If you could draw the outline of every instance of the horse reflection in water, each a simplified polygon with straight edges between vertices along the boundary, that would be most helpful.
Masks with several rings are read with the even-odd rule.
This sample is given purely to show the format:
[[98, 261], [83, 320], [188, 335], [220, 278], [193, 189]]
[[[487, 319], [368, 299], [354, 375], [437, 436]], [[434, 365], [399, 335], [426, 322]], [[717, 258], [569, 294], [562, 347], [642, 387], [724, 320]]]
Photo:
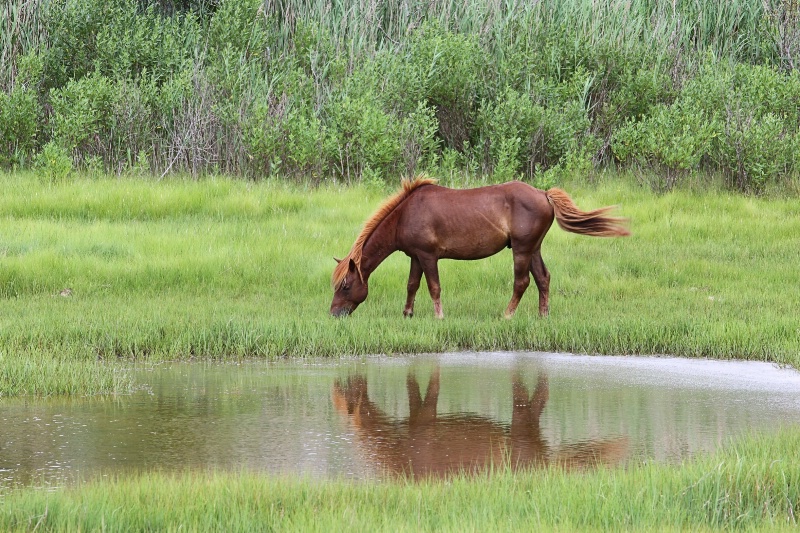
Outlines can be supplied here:
[[347, 416], [354, 428], [359, 444], [371, 460], [391, 474], [420, 477], [443, 477], [462, 472], [478, 472], [494, 467], [526, 468], [554, 464], [570, 468], [581, 468], [622, 462], [629, 452], [627, 437], [577, 443], [554, 448], [548, 445], [540, 432], [540, 417], [549, 397], [549, 387], [546, 375], [540, 372], [534, 393], [530, 394], [519, 373], [514, 373], [512, 379], [513, 401], [512, 421], [509, 427], [490, 418], [473, 414], [437, 415], [440, 378], [438, 366], [432, 373], [424, 399], [413, 371], [407, 375], [407, 388], [410, 414], [407, 419], [399, 420], [388, 415], [369, 399], [366, 378], [361, 375], [350, 376], [346, 381], [336, 380], [333, 389], [333, 402], [337, 411]]

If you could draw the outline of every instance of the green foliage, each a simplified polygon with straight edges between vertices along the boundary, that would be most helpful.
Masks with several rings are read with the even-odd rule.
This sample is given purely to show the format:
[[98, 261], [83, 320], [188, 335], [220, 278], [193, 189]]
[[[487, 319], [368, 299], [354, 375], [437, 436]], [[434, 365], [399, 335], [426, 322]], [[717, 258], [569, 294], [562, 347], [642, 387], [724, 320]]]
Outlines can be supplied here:
[[60, 145], [52, 141], [44, 145], [42, 150], [36, 157], [34, 167], [37, 171], [42, 179], [50, 184], [54, 184], [62, 182], [70, 175], [73, 169], [73, 164], [72, 159], [68, 151]]
[[278, 97], [270, 95], [265, 101], [258, 101], [253, 104], [252, 117], [245, 125], [244, 139], [254, 172], [258, 175], [268, 175], [303, 176], [314, 175], [319, 176], [324, 172], [324, 167], [318, 169], [320, 152], [324, 141], [324, 129], [318, 118], [310, 112], [309, 107], [301, 107], [290, 99], [284, 92]]
[[419, 167], [430, 169], [436, 167], [441, 142], [437, 135], [439, 125], [435, 115], [435, 111], [423, 102], [418, 102], [416, 108], [406, 116], [402, 123], [400, 141], [405, 169], [405, 174], [409, 176], [415, 175]]
[[43, 66], [41, 57], [35, 53], [30, 53], [19, 58], [17, 75], [13, 86], [8, 93], [0, 90], [0, 166], [12, 165], [23, 167], [29, 162], [37, 147], [37, 139], [41, 129], [42, 110], [38, 98]]
[[402, 124], [397, 118], [384, 111], [375, 97], [371, 94], [353, 97], [346, 94], [332, 102], [327, 111], [331, 128], [331, 133], [326, 140], [326, 154], [336, 167], [339, 174], [348, 177], [360, 177], [365, 170], [376, 172], [383, 176], [389, 176], [402, 159], [402, 146], [400, 142]]
[[422, 77], [423, 95], [428, 105], [435, 111], [439, 126], [439, 135], [447, 148], [461, 149], [465, 141], [472, 140], [474, 116], [478, 100], [478, 91], [489, 64], [475, 35], [462, 35], [450, 32], [437, 25], [426, 25], [412, 35], [408, 48], [408, 60], [418, 67], [418, 74]]
[[721, 68], [715, 63], [706, 63], [695, 78], [689, 80], [673, 104], [659, 106], [640, 121], [630, 121], [616, 133], [613, 147], [615, 155], [621, 160], [637, 159], [665, 167], [667, 174], [698, 169], [702, 164], [722, 170], [738, 190], [760, 190], [769, 182], [778, 180], [800, 170], [795, 165], [793, 148], [795, 144], [800, 120], [797, 102], [800, 97], [800, 76], [796, 73], [783, 74], [774, 69], [761, 66], [736, 65], [731, 68]]
[[666, 189], [701, 168], [724, 174], [730, 187], [755, 193], [777, 182], [791, 183], [800, 172], [794, 147], [797, 143], [797, 8], [790, 0], [738, 0], [724, 4], [594, 0], [486, 3], [479, 0], [335, 5], [319, 0], [290, 0], [274, 3], [251, 0], [190, 1], [12, 0], [0, 13], [10, 22], [0, 30], [0, 119], [0, 166], [24, 166], [51, 140], [66, 146], [79, 167], [100, 157], [103, 169], [119, 173], [134, 166], [139, 153], [145, 151], [153, 173], [188, 172], [194, 176], [222, 171], [251, 177], [276, 176], [313, 181], [377, 179], [424, 169], [436, 174], [479, 174], [496, 181], [514, 177], [550, 182], [592, 173], [604, 165], [620, 162], [659, 172], [658, 187]]
[[201, 44], [200, 26], [190, 13], [183, 15], [165, 16], [158, 12], [153, 5], [141, 10], [137, 3], [124, 0], [56, 0], [45, 4], [45, 13], [50, 39], [45, 55], [46, 87], [51, 88], [63, 87], [71, 80], [78, 80], [95, 72], [114, 78], [136, 78], [147, 71], [162, 81], [190, 65]]
[[701, 159], [709, 153], [714, 138], [719, 134], [720, 124], [716, 121], [709, 121], [702, 113], [677, 105], [671, 106], [660, 106], [641, 122], [630, 121], [626, 126], [618, 131], [615, 137], [614, 150], [616, 156], [623, 160], [633, 157], [648, 164], [663, 168], [665, 176], [659, 188], [670, 190], [681, 176], [698, 169]]
[[[538, 98], [543, 104], [535, 103], [531, 95], [521, 93], [509, 87], [493, 102], [487, 102], [479, 111], [477, 123], [481, 135], [477, 147], [480, 151], [478, 156], [487, 171], [495, 174], [495, 182], [511, 179], [523, 173], [531, 178], [539, 169], [547, 169], [563, 163], [568, 156], [574, 158], [577, 152], [582, 152], [585, 145], [594, 146], [589, 133], [590, 121], [576, 88], [575, 79], [582, 77], [579, 72], [574, 78], [563, 84], [553, 87], [538, 89]], [[563, 96], [555, 99], [542, 96], [549, 90], [562, 92]], [[583, 87], [582, 82], [577, 85]]]
[[97, 150], [96, 138], [105, 137], [112, 121], [113, 109], [117, 93], [112, 83], [107, 77], [96, 72], [88, 76], [68, 82], [63, 88], [51, 90], [50, 97], [53, 113], [51, 124], [53, 141], [64, 147], [69, 151], [76, 151], [80, 153], [91, 153]]
[[513, 179], [525, 169], [530, 155], [535, 155], [543, 137], [546, 111], [542, 106], [534, 104], [531, 98], [508, 87], [495, 102], [486, 102], [479, 111], [477, 121], [481, 137], [477, 145], [483, 152], [481, 159], [486, 166], [495, 165], [491, 169], [499, 180]]
[[28, 161], [36, 146], [37, 135], [39, 130], [41, 112], [35, 90], [18, 86], [13, 89], [9, 94], [0, 91], [0, 165], [7, 165], [11, 164], [22, 166]]

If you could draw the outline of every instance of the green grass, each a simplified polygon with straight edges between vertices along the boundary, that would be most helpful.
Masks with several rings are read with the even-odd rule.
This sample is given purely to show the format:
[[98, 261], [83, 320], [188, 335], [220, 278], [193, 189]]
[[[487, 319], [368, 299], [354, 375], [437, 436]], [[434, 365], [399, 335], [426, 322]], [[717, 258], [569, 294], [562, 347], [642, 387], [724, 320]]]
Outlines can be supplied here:
[[[307, 188], [266, 181], [254, 183], [224, 178], [168, 181], [78, 178], [58, 185], [42, 184], [33, 174], [0, 174], [0, 300], [0, 353], [5, 368], [18, 368], [0, 375], [0, 396], [25, 393], [50, 394], [76, 391], [74, 376], [115, 369], [96, 361], [351, 355], [355, 354], [433, 352], [452, 350], [536, 350], [615, 354], [667, 354], [692, 357], [747, 358], [800, 366], [800, 332], [793, 312], [800, 307], [800, 276], [795, 263], [800, 243], [800, 205], [795, 198], [752, 198], [721, 192], [676, 191], [657, 196], [625, 176], [604, 177], [596, 185], [565, 184], [578, 205], [586, 209], [619, 203], [621, 214], [631, 218], [632, 237], [612, 240], [577, 236], [552, 228], [543, 245], [543, 256], [552, 276], [550, 318], [538, 318], [536, 289], [532, 284], [513, 321], [501, 317], [513, 289], [510, 251], [479, 262], [441, 262], [444, 321], [434, 321], [431, 302], [424, 288], [418, 294], [415, 318], [402, 319], [408, 259], [395, 253], [371, 276], [369, 299], [347, 320], [330, 319], [332, 256], [346, 254], [364, 219], [391, 190], [372, 186]], [[30, 358], [37, 361], [58, 360], [44, 372], [58, 375], [46, 388], [18, 383]], [[122, 383], [119, 376], [89, 390], [112, 391]]]
[[312, 531], [370, 531], [611, 530], [676, 530], [763, 529], [776, 530], [797, 528], [800, 503], [800, 434], [795, 430], [741, 441], [711, 456], [696, 459], [684, 465], [644, 464], [622, 469], [569, 472], [555, 468], [518, 472], [499, 467], [494, 472], [442, 481], [379, 483], [317, 482], [306, 479], [268, 477], [257, 473], [157, 473], [86, 482], [55, 492], [30, 488], [14, 490], [0, 496], [0, 528], [7, 531], [140, 531], [144, 530], [233, 531], [293, 530]]
[[130, 392], [134, 386], [133, 379], [123, 367], [86, 360], [63, 358], [60, 353], [43, 352], [30, 348], [18, 353], [11, 351], [0, 351], [0, 401], [4, 397], [26, 395], [38, 396], [61, 395], [115, 394]]

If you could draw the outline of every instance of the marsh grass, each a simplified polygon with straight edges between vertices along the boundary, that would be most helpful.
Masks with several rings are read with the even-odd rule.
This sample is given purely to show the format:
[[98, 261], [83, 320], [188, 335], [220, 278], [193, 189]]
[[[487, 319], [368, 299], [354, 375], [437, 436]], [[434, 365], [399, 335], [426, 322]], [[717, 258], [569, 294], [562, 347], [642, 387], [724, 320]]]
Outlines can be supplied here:
[[77, 360], [62, 357], [58, 354], [47, 353], [26, 349], [23, 357], [13, 352], [0, 352], [0, 398], [14, 396], [86, 395], [91, 394], [121, 394], [128, 393], [134, 385], [131, 375], [123, 368], [105, 364], [99, 364], [93, 361]]
[[[666, 354], [695, 357], [758, 359], [799, 366], [800, 334], [793, 312], [800, 304], [795, 254], [800, 247], [800, 208], [795, 198], [754, 198], [719, 192], [673, 192], [657, 196], [628, 176], [606, 176], [593, 185], [570, 184], [565, 186], [583, 209], [619, 203], [621, 214], [631, 218], [632, 237], [614, 240], [573, 236], [553, 227], [543, 244], [543, 257], [552, 275], [550, 318], [538, 318], [535, 286], [530, 287], [514, 320], [503, 320], [502, 313], [513, 289], [510, 251], [478, 262], [442, 261], [441, 268], [445, 320], [436, 322], [426, 290], [419, 291], [415, 318], [402, 320], [408, 261], [402, 254], [393, 254], [371, 277], [369, 299], [347, 320], [330, 319], [332, 257], [347, 253], [364, 219], [391, 190], [374, 186], [305, 188], [271, 181], [254, 183], [221, 178], [159, 181], [79, 178], [59, 185], [43, 184], [30, 174], [2, 175], [0, 234], [0, 351], [7, 361], [50, 358], [89, 369], [98, 361], [261, 358], [482, 350], [533, 350], [615, 354]], [[29, 385], [16, 389], [4, 384], [0, 393], [34, 391]]]
[[800, 433], [785, 430], [769, 437], [753, 437], [736, 443], [710, 456], [700, 457], [682, 465], [642, 464], [623, 469], [603, 469], [576, 472], [555, 468], [515, 472], [499, 464], [493, 471], [475, 476], [465, 475], [448, 480], [392, 483], [329, 481], [270, 477], [252, 472], [238, 473], [200, 472], [169, 474], [155, 472], [138, 476], [89, 481], [55, 492], [29, 488], [14, 490], [0, 496], [0, 527], [8, 531], [112, 530], [117, 531], [164, 530], [308, 530], [313, 531], [350, 530], [364, 531], [497, 530], [651, 530], [788, 529], [797, 527], [797, 510], [800, 503], [800, 471], [796, 458], [800, 453]]

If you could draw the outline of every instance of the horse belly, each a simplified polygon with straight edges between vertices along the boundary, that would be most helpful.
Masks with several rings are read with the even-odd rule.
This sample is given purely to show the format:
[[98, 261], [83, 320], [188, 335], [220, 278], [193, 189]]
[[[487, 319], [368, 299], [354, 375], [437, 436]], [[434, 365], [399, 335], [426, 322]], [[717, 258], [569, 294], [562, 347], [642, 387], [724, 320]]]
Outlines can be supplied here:
[[496, 254], [509, 245], [509, 239], [505, 236], [498, 238], [491, 238], [479, 237], [474, 240], [466, 242], [453, 242], [443, 243], [440, 250], [439, 258], [462, 260], [471, 260], [482, 259]]
[[441, 225], [437, 232], [441, 258], [469, 260], [480, 259], [496, 254], [510, 244], [510, 232], [505, 217], [489, 217], [481, 216], [481, 213], [474, 213], [473, 216], [464, 216], [454, 221]]
[[422, 253], [433, 255], [439, 258], [469, 260], [485, 258], [495, 254], [510, 245], [511, 233], [511, 204], [504, 196], [498, 195], [475, 199], [471, 191], [449, 191], [440, 197], [417, 198], [415, 202], [409, 205], [398, 226], [398, 240], [402, 250], [411, 255]]

